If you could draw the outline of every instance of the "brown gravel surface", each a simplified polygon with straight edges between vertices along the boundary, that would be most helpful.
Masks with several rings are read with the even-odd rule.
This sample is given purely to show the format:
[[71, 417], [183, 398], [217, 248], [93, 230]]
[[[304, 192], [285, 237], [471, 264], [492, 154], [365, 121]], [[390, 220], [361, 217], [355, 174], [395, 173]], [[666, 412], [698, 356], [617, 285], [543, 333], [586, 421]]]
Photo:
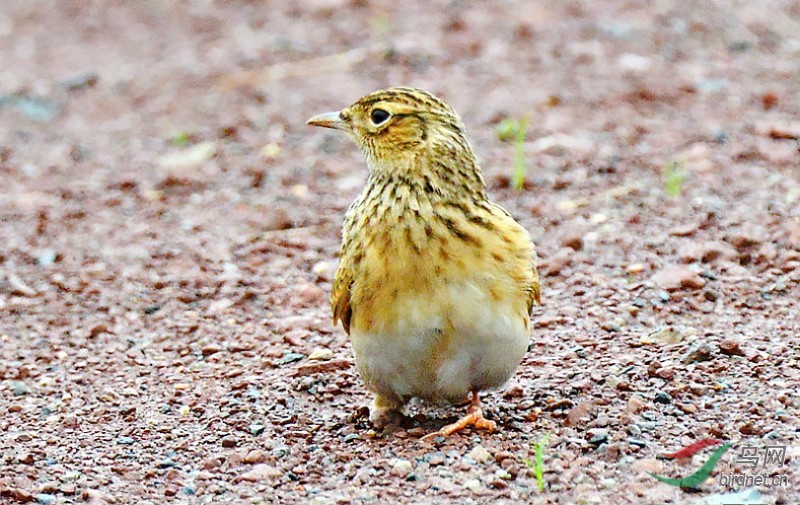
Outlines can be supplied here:
[[[518, 1], [448, 2], [297, 1], [139, 2], [26, 0], [0, 3], [0, 421], [0, 503], [375, 503], [696, 504], [713, 494], [746, 491], [768, 504], [800, 504], [800, 308], [800, 151], [800, 3], [796, 0], [745, 2], [528, 2]], [[356, 374], [346, 334], [331, 325], [327, 304], [343, 213], [362, 186], [366, 172], [362, 156], [346, 137], [304, 126], [307, 116], [345, 105], [371, 90], [402, 83], [427, 88], [449, 101], [464, 118], [495, 198], [529, 228], [541, 252], [544, 306], [535, 309], [531, 350], [506, 390], [487, 396], [487, 413], [501, 428], [493, 436], [471, 432], [426, 445], [417, 439], [463, 412], [458, 408], [431, 410], [414, 405], [415, 418], [398, 431], [375, 433], [364, 416], [369, 396]], [[718, 475], [745, 472], [731, 450], [699, 492], [689, 493], [656, 481], [643, 471], [681, 477], [700, 467], [710, 450], [685, 465], [655, 459], [701, 438], [719, 438], [740, 445], [789, 445], [785, 463], [764, 470], [788, 479], [788, 487], [724, 486]], [[524, 149], [529, 175], [523, 192], [508, 187], [515, 147], [497, 139], [499, 121], [525, 116], [531, 121]], [[524, 461], [547, 432], [543, 492]]]

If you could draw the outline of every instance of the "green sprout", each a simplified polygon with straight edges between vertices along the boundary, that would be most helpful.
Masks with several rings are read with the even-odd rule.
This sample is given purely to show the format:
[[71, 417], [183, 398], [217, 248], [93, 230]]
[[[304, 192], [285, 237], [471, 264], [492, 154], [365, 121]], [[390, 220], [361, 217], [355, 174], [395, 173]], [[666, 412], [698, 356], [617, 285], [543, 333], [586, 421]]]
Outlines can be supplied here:
[[525, 464], [534, 471], [534, 473], [539, 491], [542, 492], [544, 488], [543, 471], [543, 465], [544, 451], [550, 434], [546, 433], [539, 441], [533, 443], [535, 459], [534, 460], [524, 459]]
[[190, 132], [186, 131], [181, 131], [175, 135], [170, 139], [172, 144], [177, 147], [183, 147], [187, 145], [194, 135]]
[[511, 118], [501, 121], [497, 128], [497, 135], [499, 140], [504, 141], [514, 140], [514, 152], [513, 173], [512, 180], [514, 188], [518, 190], [522, 190], [525, 180], [526, 170], [526, 166], [524, 150], [524, 145], [529, 118], [525, 117], [520, 120]]
[[674, 199], [680, 197], [683, 188], [683, 184], [687, 175], [682, 162], [675, 160], [670, 160], [665, 165], [663, 169], [663, 179], [666, 191], [669, 197]]

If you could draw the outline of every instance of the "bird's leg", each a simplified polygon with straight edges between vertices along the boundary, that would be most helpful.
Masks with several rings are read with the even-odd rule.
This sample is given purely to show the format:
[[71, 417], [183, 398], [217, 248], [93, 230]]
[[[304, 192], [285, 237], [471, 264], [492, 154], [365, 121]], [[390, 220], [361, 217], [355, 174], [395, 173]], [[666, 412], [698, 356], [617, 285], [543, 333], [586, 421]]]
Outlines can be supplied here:
[[376, 394], [371, 406], [369, 420], [376, 429], [381, 429], [392, 423], [397, 422], [403, 418], [402, 407], [403, 409], [403, 402], [396, 398], [379, 394]]
[[478, 390], [472, 390], [472, 399], [468, 408], [467, 414], [456, 422], [445, 426], [438, 431], [425, 436], [422, 440], [427, 440], [438, 436], [442, 436], [446, 437], [469, 426], [473, 426], [477, 429], [484, 429], [492, 433], [496, 428], [496, 422], [485, 419], [483, 416]]

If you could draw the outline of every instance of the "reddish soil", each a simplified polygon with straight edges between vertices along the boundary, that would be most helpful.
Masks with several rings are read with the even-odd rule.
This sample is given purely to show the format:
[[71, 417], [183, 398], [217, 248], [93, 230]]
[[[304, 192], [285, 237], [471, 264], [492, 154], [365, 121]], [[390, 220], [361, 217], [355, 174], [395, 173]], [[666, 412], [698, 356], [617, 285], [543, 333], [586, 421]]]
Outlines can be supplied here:
[[[739, 491], [752, 503], [800, 504], [800, 287], [800, 27], [800, 2], [793, 0], [746, 2], [442, 2], [298, 1], [121, 2], [28, 0], [0, 5], [0, 441], [0, 503], [377, 503], [698, 504], [715, 494]], [[355, 145], [339, 134], [304, 126], [311, 114], [340, 107], [375, 89], [402, 84], [427, 88], [449, 101], [463, 116], [495, 198], [532, 232], [542, 259], [544, 306], [535, 309], [531, 350], [506, 390], [486, 396], [487, 413], [501, 428], [493, 435], [469, 432], [427, 445], [417, 439], [463, 413], [458, 407], [433, 410], [415, 404], [413, 421], [399, 431], [373, 432], [363, 413], [369, 397], [355, 371], [346, 335], [330, 323], [328, 300], [343, 214], [365, 181], [365, 164]], [[709, 458], [709, 448], [684, 465], [655, 458], [707, 437], [735, 444], [697, 493], [656, 482], [645, 470], [671, 477], [687, 476]], [[508, 187], [515, 146], [497, 139], [499, 121], [527, 116], [531, 120], [525, 150], [529, 179], [523, 192]], [[788, 445], [785, 461], [751, 470], [736, 461], [741, 446]], [[724, 486], [721, 475], [749, 473], [784, 476], [788, 486]], [[546, 433], [543, 492], [525, 462]]]

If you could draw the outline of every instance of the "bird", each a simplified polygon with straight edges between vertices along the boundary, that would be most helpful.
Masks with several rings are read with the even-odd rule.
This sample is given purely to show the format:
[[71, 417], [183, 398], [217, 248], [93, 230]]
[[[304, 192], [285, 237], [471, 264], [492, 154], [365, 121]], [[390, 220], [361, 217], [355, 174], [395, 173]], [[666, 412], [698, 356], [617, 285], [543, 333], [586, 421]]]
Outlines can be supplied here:
[[377, 429], [403, 417], [407, 403], [414, 397], [434, 406], [468, 404], [467, 414], [423, 438], [452, 435], [470, 426], [490, 433], [498, 429], [495, 421], [485, 419], [479, 393], [502, 387], [514, 373], [529, 348], [532, 306], [542, 303], [535, 248], [529, 233], [504, 208], [490, 200], [483, 175], [467, 137], [464, 123], [453, 108], [428, 91], [409, 87], [393, 87], [372, 92], [341, 110], [315, 115], [306, 121], [310, 125], [341, 130], [354, 140], [366, 157], [368, 176], [364, 188], [345, 214], [338, 267], [332, 284], [331, 305], [334, 326], [340, 322], [351, 341], [356, 368], [367, 389], [375, 394], [368, 418]]

